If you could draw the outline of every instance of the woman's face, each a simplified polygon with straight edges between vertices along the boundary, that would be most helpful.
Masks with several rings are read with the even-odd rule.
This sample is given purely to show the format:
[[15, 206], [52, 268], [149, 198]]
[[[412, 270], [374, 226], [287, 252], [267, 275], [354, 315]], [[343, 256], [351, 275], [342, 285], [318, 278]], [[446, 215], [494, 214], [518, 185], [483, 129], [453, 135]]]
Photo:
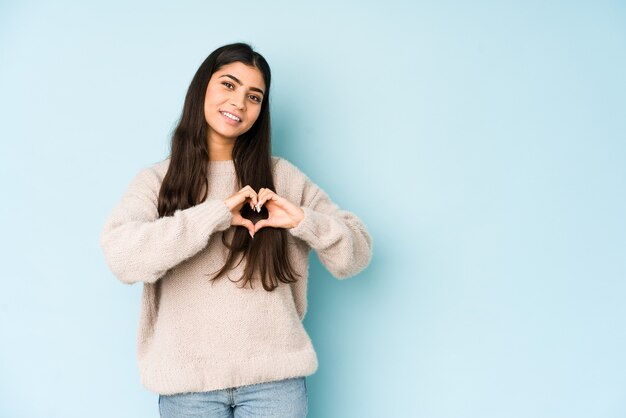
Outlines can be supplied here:
[[240, 135], [248, 131], [253, 125], [260, 114], [261, 104], [264, 99], [265, 85], [262, 73], [255, 67], [251, 67], [240, 62], [235, 62], [223, 66], [212, 75], [208, 84], [204, 104], [204, 110], [205, 118], [208, 124], [208, 134], [210, 140], [220, 140], [233, 141]]

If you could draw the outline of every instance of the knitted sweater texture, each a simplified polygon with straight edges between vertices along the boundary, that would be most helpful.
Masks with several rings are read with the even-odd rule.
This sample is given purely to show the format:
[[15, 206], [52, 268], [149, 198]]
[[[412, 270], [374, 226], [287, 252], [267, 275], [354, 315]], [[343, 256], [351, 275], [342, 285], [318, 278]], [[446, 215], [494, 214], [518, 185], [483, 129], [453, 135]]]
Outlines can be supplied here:
[[140, 170], [131, 181], [122, 197], [105, 221], [100, 237], [100, 243], [107, 265], [119, 280], [128, 284], [141, 282], [143, 286], [140, 315], [137, 333], [137, 358], [142, 383], [147, 390], [160, 394], [209, 391], [315, 374], [318, 364], [312, 343], [302, 324], [307, 308], [308, 255], [311, 249], [315, 250], [322, 264], [339, 280], [355, 275], [367, 266], [371, 257], [371, 238], [362, 222], [352, 213], [338, 208], [323, 190], [284, 158], [272, 157], [275, 192], [303, 209], [305, 218], [294, 228], [288, 229], [288, 254], [299, 278], [295, 284], [282, 283], [272, 292], [265, 291], [260, 282], [254, 281], [252, 286], [241, 287], [243, 282], [235, 282], [243, 273], [245, 260], [223, 277], [212, 282], [208, 279], [225, 264], [228, 251], [221, 241], [232, 237], [231, 214], [223, 200], [239, 191], [233, 161], [211, 161], [208, 166], [209, 193], [205, 201], [166, 217], [158, 217], [157, 205], [159, 189], [169, 165], [169, 158]]

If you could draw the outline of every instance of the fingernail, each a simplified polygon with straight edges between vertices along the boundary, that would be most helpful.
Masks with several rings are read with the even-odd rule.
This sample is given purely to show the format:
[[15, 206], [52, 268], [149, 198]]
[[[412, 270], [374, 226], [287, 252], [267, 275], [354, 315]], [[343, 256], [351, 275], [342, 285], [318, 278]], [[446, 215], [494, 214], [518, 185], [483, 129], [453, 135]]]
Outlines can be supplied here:
[[251, 237], [251, 238], [255, 238], [254, 237], [253, 233], [249, 231], [249, 233]]

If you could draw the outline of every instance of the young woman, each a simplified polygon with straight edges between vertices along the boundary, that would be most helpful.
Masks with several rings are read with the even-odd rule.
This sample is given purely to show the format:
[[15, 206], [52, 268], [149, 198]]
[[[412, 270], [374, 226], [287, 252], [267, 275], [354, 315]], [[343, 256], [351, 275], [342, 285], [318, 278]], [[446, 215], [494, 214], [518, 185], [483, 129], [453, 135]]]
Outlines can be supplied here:
[[173, 134], [169, 157], [139, 171], [105, 222], [99, 241], [107, 264], [118, 279], [126, 283], [143, 282], [137, 356], [142, 383], [147, 389], [159, 394], [159, 409], [162, 417], [194, 416], [221, 417], [305, 417], [307, 409], [306, 377], [314, 373], [318, 365], [315, 351], [302, 323], [307, 307], [308, 254], [313, 248], [326, 268], [338, 279], [355, 275], [367, 266], [371, 257], [371, 239], [362, 222], [352, 213], [338, 208], [325, 192], [287, 160], [270, 155], [270, 69], [265, 59], [246, 44], [238, 43], [217, 48], [199, 67], [187, 92], [180, 121]]

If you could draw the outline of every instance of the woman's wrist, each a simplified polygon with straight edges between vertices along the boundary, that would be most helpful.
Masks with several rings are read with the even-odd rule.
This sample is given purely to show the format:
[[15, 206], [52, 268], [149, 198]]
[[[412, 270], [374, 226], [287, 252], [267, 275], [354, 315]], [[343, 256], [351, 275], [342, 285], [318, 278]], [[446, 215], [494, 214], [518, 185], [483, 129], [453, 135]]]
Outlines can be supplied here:
[[294, 220], [294, 225], [291, 227], [293, 228], [297, 227], [304, 218], [305, 214], [303, 209], [300, 207], [298, 207], [297, 215], [296, 216]]

